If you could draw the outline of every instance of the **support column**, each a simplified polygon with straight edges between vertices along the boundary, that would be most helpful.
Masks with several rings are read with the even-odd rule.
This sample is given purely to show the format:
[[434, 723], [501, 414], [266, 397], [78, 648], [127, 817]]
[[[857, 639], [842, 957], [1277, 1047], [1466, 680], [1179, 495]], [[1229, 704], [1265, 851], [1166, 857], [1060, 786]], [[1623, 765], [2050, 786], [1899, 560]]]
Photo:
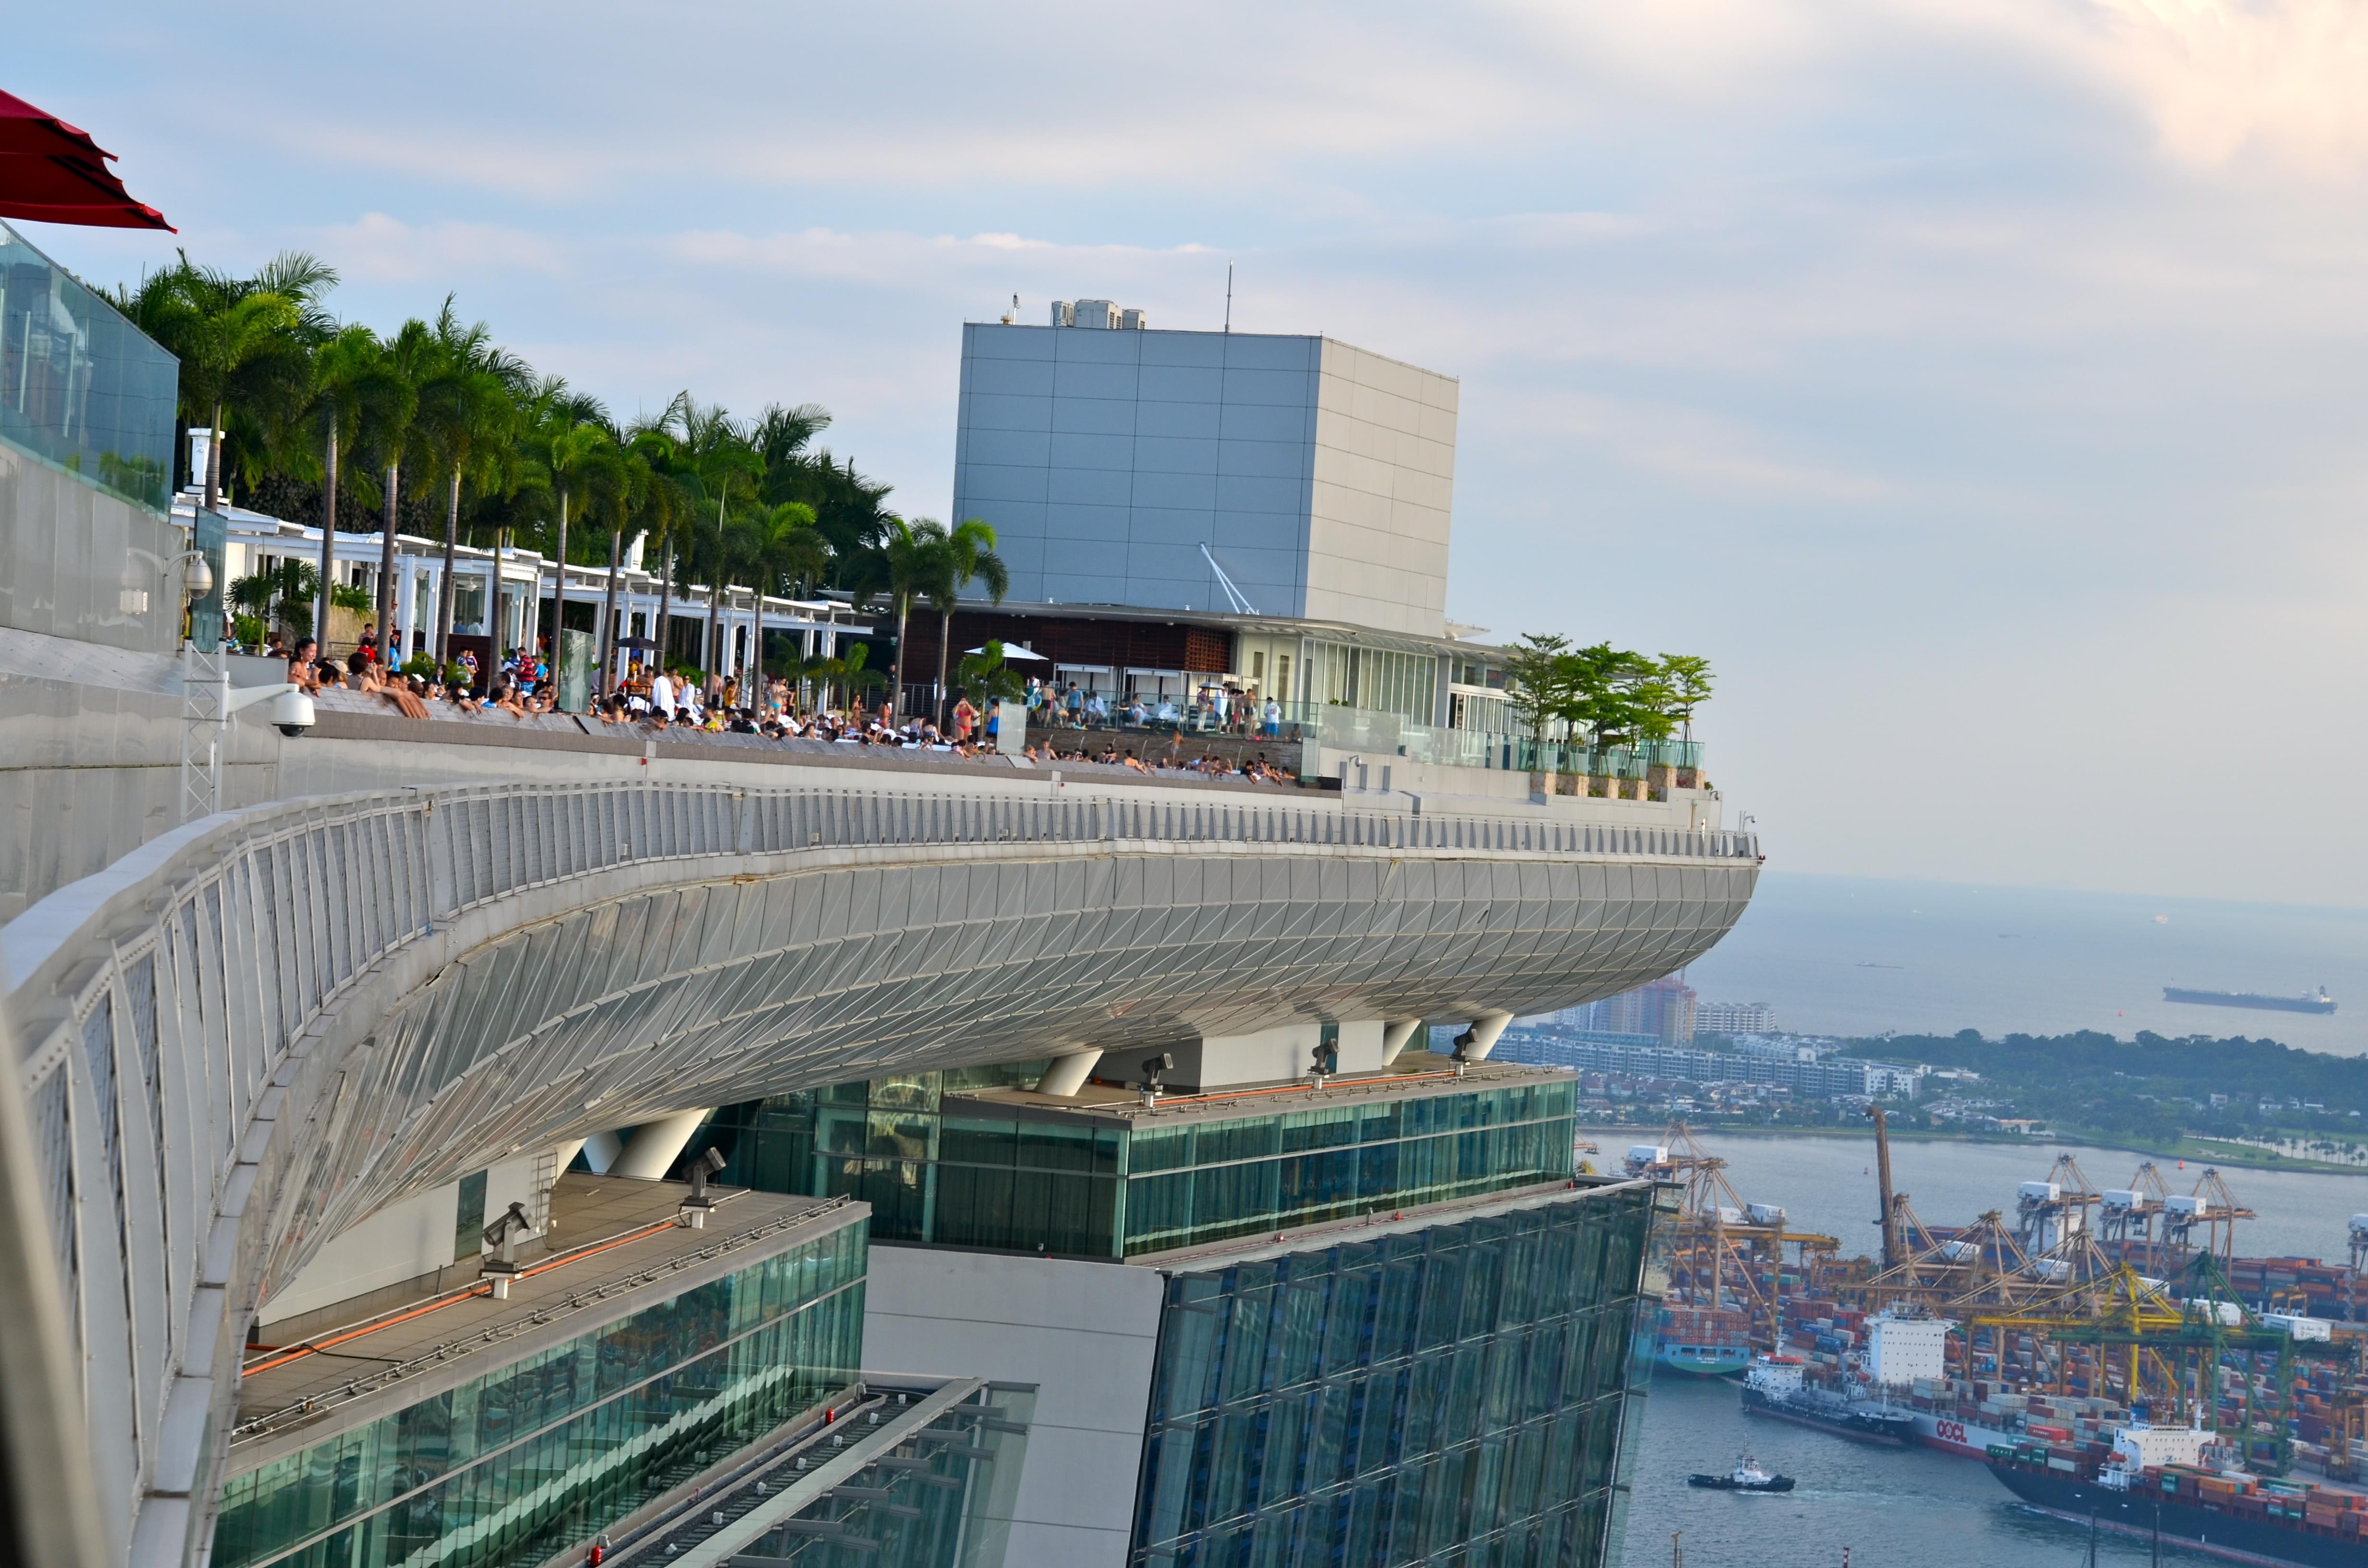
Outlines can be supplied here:
[[1468, 1062], [1485, 1060], [1513, 1017], [1509, 1012], [1491, 1012], [1474, 1017], [1466, 1030], [1456, 1038], [1458, 1059]]
[[622, 1151], [622, 1140], [615, 1131], [604, 1131], [593, 1134], [581, 1141], [579, 1146], [592, 1173], [599, 1175], [609, 1174]]
[[1395, 1062], [1424, 1025], [1419, 1018], [1388, 1023], [1384, 1028], [1381, 1057], [1383, 1064], [1386, 1066]]
[[1093, 1069], [1104, 1053], [1100, 1047], [1053, 1058], [1036, 1085], [1036, 1093], [1063, 1097], [1074, 1096], [1082, 1089]]
[[637, 1128], [620, 1155], [609, 1165], [608, 1175], [641, 1180], [662, 1180], [677, 1161], [685, 1145], [713, 1110], [710, 1108], [678, 1112]]

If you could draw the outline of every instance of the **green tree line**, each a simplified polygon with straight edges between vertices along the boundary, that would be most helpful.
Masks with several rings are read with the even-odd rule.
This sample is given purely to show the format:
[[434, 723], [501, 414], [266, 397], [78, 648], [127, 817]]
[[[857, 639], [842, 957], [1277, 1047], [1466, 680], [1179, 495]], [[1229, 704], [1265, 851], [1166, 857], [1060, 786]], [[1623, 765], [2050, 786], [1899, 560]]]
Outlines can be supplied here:
[[[2170, 1136], [2180, 1130], [2228, 1132], [2330, 1126], [2354, 1110], [2368, 1111], [2368, 1058], [2340, 1057], [2291, 1047], [2271, 1039], [2167, 1037], [2142, 1030], [2131, 1040], [2091, 1030], [2047, 1037], [2016, 1033], [1994, 1040], [1970, 1028], [1951, 1036], [1904, 1036], [1851, 1042], [1848, 1054], [1974, 1071], [1981, 1081], [1959, 1090], [1971, 1097], [2000, 1100], [2035, 1117], [2108, 1131]], [[2265, 1099], [2286, 1108], [2267, 1115], [2259, 1108]], [[2293, 1108], [2287, 1101], [2325, 1108], [2317, 1113]]]
[[[905, 518], [886, 505], [890, 490], [816, 443], [831, 418], [818, 403], [769, 403], [745, 418], [681, 392], [655, 416], [622, 424], [599, 402], [497, 344], [485, 324], [464, 322], [449, 295], [433, 318], [411, 318], [387, 333], [337, 320], [325, 306], [338, 274], [313, 256], [290, 252], [246, 277], [180, 261], [107, 295], [135, 324], [180, 359], [178, 414], [183, 427], [212, 430], [205, 472], [188, 476], [211, 509], [232, 479], [281, 517], [348, 532], [384, 531], [375, 620], [392, 630], [395, 532], [441, 535], [446, 564], [429, 645], [440, 665], [452, 627], [455, 550], [461, 545], [533, 548], [547, 559], [609, 570], [600, 629], [601, 669], [609, 669], [621, 562], [636, 538], [662, 584], [660, 626], [668, 626], [677, 583], [746, 585], [772, 596], [834, 590], [894, 617], [901, 684], [904, 630], [916, 609], [936, 613], [948, 631], [957, 594], [1002, 598], [1007, 576], [989, 525]], [[315, 572], [248, 585], [241, 607], [317, 604], [323, 629], [327, 607], [315, 585], [332, 574], [332, 541], [326, 531]], [[858, 647], [833, 671], [855, 685], [877, 682]], [[722, 595], [708, 595], [709, 647], [713, 647]]]
[[1713, 674], [1707, 660], [1697, 655], [1664, 654], [1657, 658], [1613, 648], [1609, 642], [1579, 647], [1559, 635], [1526, 634], [1508, 651], [1508, 698], [1519, 721], [1533, 742], [1543, 746], [1554, 733], [1585, 738], [1598, 747], [1616, 747], [1690, 734], [1693, 711], [1712, 695]]

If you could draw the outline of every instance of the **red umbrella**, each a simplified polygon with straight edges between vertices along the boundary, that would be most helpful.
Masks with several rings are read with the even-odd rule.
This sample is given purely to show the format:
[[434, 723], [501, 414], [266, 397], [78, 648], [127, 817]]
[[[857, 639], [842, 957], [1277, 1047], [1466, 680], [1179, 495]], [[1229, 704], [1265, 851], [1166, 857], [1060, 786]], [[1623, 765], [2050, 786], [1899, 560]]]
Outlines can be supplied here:
[[107, 165], [114, 156], [99, 147], [87, 133], [5, 92], [0, 92], [0, 217], [91, 226], [173, 229], [159, 211], [134, 200]]

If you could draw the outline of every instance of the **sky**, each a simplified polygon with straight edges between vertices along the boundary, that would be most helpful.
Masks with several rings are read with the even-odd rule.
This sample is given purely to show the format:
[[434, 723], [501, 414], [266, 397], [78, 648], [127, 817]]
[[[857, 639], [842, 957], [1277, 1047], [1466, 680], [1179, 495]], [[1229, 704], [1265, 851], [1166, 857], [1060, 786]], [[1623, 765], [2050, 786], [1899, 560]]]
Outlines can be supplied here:
[[1449, 614], [1479, 626], [1708, 655], [1720, 679], [1698, 726], [1713, 779], [1790, 870], [2353, 906], [2368, 903], [2368, 838], [2352, 801], [2363, 772], [2368, 384], [2368, 6], [2316, 0], [1681, 0], [1611, 4], [799, 5], [169, 6], [143, 1], [15, 15], [6, 88], [95, 132], [134, 192], [180, 226], [174, 237], [28, 226], [35, 240], [93, 281], [131, 279], [173, 250], [233, 271], [302, 247], [341, 270], [336, 310], [381, 328], [455, 300], [512, 348], [632, 416], [685, 390], [735, 409], [817, 401], [835, 415], [825, 440], [922, 516], [950, 506], [960, 323], [1084, 294], [1145, 308], [1154, 326], [1217, 326], [1231, 263], [1237, 329], [1324, 333], [1462, 380]]

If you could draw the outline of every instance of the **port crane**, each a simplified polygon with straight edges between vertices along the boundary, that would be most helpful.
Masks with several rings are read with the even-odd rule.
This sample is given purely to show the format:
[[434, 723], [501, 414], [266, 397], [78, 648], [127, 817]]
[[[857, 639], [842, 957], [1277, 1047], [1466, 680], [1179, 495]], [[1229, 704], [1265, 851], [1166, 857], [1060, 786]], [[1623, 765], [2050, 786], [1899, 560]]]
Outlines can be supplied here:
[[2171, 1196], [2169, 1186], [2155, 1161], [2140, 1163], [2125, 1188], [2104, 1191], [2100, 1215], [2101, 1237], [2107, 1244], [2117, 1244], [2122, 1256], [2126, 1260], [2134, 1244], [2142, 1252], [2145, 1272], [2155, 1273], [2160, 1269], [2158, 1224], [2165, 1218], [2165, 1202]]
[[[2184, 1272], [2177, 1300], [2124, 1264], [2104, 1279], [2078, 1283], [2010, 1311], [1969, 1314], [1965, 1322], [1969, 1350], [1975, 1329], [1992, 1330], [2002, 1356], [2005, 1335], [2027, 1335], [2034, 1350], [2033, 1373], [2039, 1370], [2039, 1355], [2052, 1349], [2057, 1388], [2063, 1386], [2065, 1347], [2092, 1347], [2101, 1382], [2109, 1369], [2121, 1372], [2124, 1402], [2169, 1411], [2175, 1421], [2215, 1414], [2218, 1372], [2228, 1355], [2242, 1356], [2243, 1408], [2237, 1439], [2248, 1467], [2263, 1474], [2283, 1474], [2292, 1460], [2291, 1422], [2297, 1360], [2338, 1361], [2356, 1379], [2362, 1369], [2361, 1341], [2309, 1341], [2268, 1325], [2241, 1303], [2213, 1253], [2199, 1252]], [[2357, 1400], [2346, 1400], [2340, 1414], [2343, 1437], [2329, 1448], [2349, 1460], [2351, 1436], [2362, 1421]], [[2266, 1413], [2256, 1399], [2256, 1362], [2263, 1355], [2273, 1358]], [[2255, 1429], [2266, 1415], [2268, 1434]]]
[[2167, 1246], [2177, 1248], [2182, 1258], [2194, 1250], [2193, 1233], [2200, 1228], [2203, 1233], [2203, 1253], [2215, 1258], [2224, 1276], [2234, 1266], [2236, 1222], [2258, 1217], [2254, 1211], [2239, 1204], [2216, 1168], [2206, 1168], [2191, 1195], [2170, 1195], [2164, 1199], [2164, 1240]]
[[1683, 1280], [1694, 1305], [1723, 1310], [1729, 1289], [1750, 1321], [1754, 1341], [1765, 1347], [1774, 1346], [1781, 1329], [1780, 1289], [1787, 1244], [1796, 1247], [1799, 1267], [1807, 1271], [1839, 1250], [1837, 1238], [1786, 1229], [1784, 1210], [1775, 1206], [1746, 1203], [1724, 1174], [1727, 1162], [1706, 1150], [1681, 1119], [1671, 1123], [1659, 1144], [1632, 1147], [1626, 1162], [1629, 1174], [1678, 1184], [1684, 1188], [1670, 1265], [1671, 1278]]

